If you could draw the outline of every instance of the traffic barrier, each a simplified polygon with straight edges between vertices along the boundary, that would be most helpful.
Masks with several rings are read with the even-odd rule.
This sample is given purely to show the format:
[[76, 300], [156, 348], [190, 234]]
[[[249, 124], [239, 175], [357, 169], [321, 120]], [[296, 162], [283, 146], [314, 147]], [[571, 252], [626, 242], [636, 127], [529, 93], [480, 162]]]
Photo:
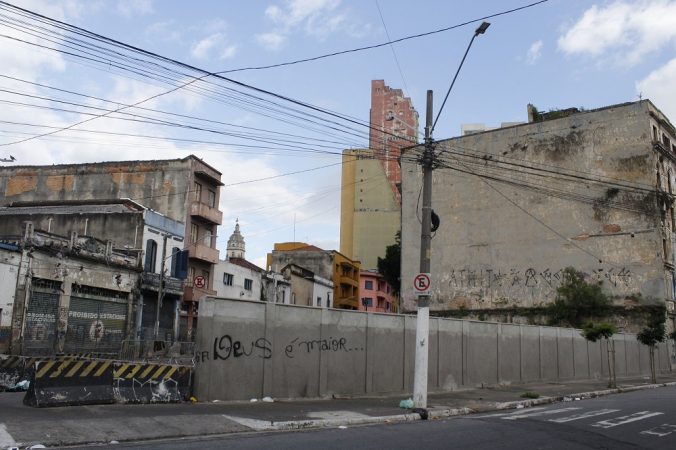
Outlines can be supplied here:
[[19, 356], [7, 356], [0, 359], [0, 388], [5, 388], [16, 385], [22, 378], [24, 374], [24, 358]]
[[67, 406], [114, 403], [113, 388], [113, 372], [112, 363], [108, 361], [38, 361], [33, 364], [34, 368], [29, 388], [23, 401], [25, 405], [36, 407]]
[[114, 393], [115, 401], [119, 403], [175, 403], [190, 397], [190, 391], [192, 372], [192, 368], [184, 366], [153, 364], [135, 364], [115, 363], [113, 373]]

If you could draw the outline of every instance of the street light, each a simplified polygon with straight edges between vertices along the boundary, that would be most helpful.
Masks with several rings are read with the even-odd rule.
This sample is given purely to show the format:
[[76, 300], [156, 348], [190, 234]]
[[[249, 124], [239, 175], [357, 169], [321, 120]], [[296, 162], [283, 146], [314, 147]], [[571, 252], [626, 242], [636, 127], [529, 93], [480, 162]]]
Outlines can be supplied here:
[[[432, 134], [439, 117], [474, 40], [480, 34], [484, 34], [490, 23], [484, 21], [476, 30], [458, 68], [437, 116], [433, 123], [432, 90], [427, 91], [426, 119], [424, 151], [421, 163], [423, 170], [423, 194], [420, 269], [420, 274], [430, 274], [430, 260], [432, 217], [432, 172], [435, 160], [434, 147]], [[418, 304], [416, 326], [414, 381], [414, 403], [416, 408], [427, 408], [427, 395], [429, 327], [429, 294], [418, 296]]]
[[420, 134], [420, 131], [416, 129], [416, 128], [404, 121], [393, 115], [390, 115], [385, 118], [385, 121], [391, 121], [396, 120], [401, 123], [403, 124], [412, 130], [417, 134]]

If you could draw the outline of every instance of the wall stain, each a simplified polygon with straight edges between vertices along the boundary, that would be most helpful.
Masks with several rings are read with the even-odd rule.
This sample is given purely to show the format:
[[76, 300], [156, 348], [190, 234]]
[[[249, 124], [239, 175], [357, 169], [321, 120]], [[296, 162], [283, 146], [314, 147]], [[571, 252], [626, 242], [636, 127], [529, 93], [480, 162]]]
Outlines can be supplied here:
[[5, 196], [10, 196], [19, 195], [25, 192], [32, 191], [36, 190], [38, 178], [37, 176], [19, 176], [8, 179], [5, 194]]
[[146, 175], [145, 173], [110, 173], [111, 180], [117, 185], [126, 184], [136, 184], [140, 185], [144, 184]]
[[53, 191], [66, 190], [72, 189], [74, 182], [74, 175], [62, 175], [60, 176], [48, 176], [45, 181], [47, 187]]

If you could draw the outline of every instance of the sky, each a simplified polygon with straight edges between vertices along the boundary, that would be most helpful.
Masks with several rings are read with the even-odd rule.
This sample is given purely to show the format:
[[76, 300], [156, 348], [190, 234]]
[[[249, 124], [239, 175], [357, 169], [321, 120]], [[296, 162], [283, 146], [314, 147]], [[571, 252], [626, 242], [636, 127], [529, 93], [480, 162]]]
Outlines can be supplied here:
[[[120, 64], [120, 54], [133, 55], [128, 47], [116, 54], [92, 47], [84, 54], [82, 44], [95, 41], [46, 24], [51, 35], [27, 27], [35, 22], [3, 7], [0, 15], [0, 159], [15, 157], [14, 165], [85, 163], [120, 160], [176, 159], [195, 154], [222, 173], [221, 209], [225, 214], [216, 240], [222, 256], [237, 219], [245, 239], [247, 259], [262, 267], [275, 242], [302, 241], [327, 249], [339, 249], [341, 150], [367, 146], [371, 79], [383, 79], [390, 87], [403, 89], [424, 120], [426, 90], [434, 90], [435, 117], [476, 27], [489, 15], [490, 28], [474, 42], [433, 133], [436, 140], [459, 136], [461, 124], [476, 123], [498, 126], [503, 122], [526, 121], [528, 102], [543, 110], [574, 107], [596, 108], [648, 98], [676, 123], [676, 0], [475, 0], [471, 2], [436, 0], [274, 0], [231, 2], [212, 0], [14, 0], [7, 3], [145, 51]], [[261, 68], [372, 46], [377, 47], [276, 67]], [[173, 70], [174, 78], [159, 76], [160, 67]], [[204, 74], [226, 71], [218, 79]], [[142, 75], [152, 65], [154, 77]], [[382, 44], [424, 34], [388, 45]]]

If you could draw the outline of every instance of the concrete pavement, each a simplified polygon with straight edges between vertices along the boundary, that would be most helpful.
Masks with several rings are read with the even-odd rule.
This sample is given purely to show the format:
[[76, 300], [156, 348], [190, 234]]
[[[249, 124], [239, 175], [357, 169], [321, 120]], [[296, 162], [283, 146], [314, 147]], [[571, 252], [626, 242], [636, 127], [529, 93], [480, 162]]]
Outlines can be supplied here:
[[[23, 393], [0, 393], [0, 450], [16, 444], [23, 447], [36, 444], [51, 446], [202, 436], [230, 433], [298, 429], [318, 427], [354, 426], [362, 424], [420, 420], [420, 414], [398, 408], [399, 401], [409, 397], [399, 395], [373, 398], [340, 398], [316, 400], [277, 400], [273, 402], [227, 402], [138, 405], [99, 405], [53, 408], [33, 408], [22, 405]], [[564, 383], [535, 383], [456, 391], [430, 395], [428, 412], [431, 419], [458, 415], [530, 406], [558, 401], [575, 401], [597, 396], [676, 384], [676, 373], [658, 376], [659, 385], [651, 385], [649, 378], [639, 377], [618, 379], [618, 390], [607, 389], [607, 380], [575, 381]], [[540, 395], [537, 399], [521, 398], [526, 391]]]

